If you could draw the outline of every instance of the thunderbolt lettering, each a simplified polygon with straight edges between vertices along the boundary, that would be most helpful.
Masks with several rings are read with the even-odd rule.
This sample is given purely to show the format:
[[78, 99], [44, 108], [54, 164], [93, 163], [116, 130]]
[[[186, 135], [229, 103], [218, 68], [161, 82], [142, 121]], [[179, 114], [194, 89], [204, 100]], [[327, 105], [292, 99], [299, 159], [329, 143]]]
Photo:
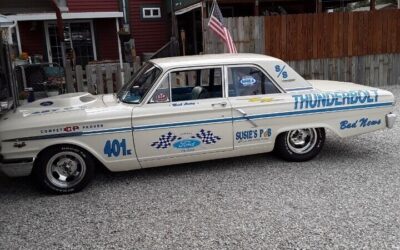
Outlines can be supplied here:
[[323, 107], [338, 106], [351, 105], [369, 103], [373, 103], [378, 101], [378, 90], [358, 90], [360, 91], [338, 92], [324, 92], [320, 93], [306, 94], [292, 95], [294, 102], [294, 109], [310, 109]]

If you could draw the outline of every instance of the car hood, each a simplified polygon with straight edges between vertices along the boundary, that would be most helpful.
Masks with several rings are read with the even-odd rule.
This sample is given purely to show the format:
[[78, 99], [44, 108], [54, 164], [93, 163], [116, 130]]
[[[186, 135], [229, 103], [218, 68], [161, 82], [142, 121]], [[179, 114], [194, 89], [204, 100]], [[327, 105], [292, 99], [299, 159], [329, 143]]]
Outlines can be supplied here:
[[0, 119], [0, 134], [9, 131], [15, 131], [27, 129], [54, 126], [65, 126], [78, 123], [94, 121], [99, 119], [99, 117], [107, 117], [107, 112], [112, 113], [112, 108], [118, 103], [111, 93], [111, 95], [101, 95], [95, 96], [88, 93], [71, 93], [38, 100], [34, 102], [20, 106], [15, 111], [11, 111], [2, 117]]

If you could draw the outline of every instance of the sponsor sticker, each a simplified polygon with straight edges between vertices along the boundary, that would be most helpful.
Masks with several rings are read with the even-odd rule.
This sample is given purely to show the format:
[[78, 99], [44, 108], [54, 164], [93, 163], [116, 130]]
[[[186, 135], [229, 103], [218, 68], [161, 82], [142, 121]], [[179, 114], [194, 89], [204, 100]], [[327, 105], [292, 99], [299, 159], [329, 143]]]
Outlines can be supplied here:
[[238, 143], [260, 141], [264, 140], [268, 140], [272, 135], [272, 129], [270, 128], [263, 128], [261, 129], [255, 129], [239, 131], [235, 133], [235, 139], [237, 142]]
[[172, 132], [169, 132], [160, 136], [157, 141], [154, 141], [150, 146], [157, 149], [166, 149], [171, 147], [177, 150], [184, 152], [189, 151], [193, 151], [197, 148], [201, 146], [210, 145], [218, 143], [222, 138], [218, 136], [214, 135], [213, 131], [201, 129], [198, 133], [183, 133], [178, 136]]
[[256, 83], [256, 79], [254, 77], [250, 76], [245, 76], [240, 80], [240, 84], [244, 86], [245, 87], [250, 86], [252, 86]]
[[173, 144], [173, 147], [179, 149], [189, 149], [198, 147], [201, 143], [202, 142], [197, 139], [183, 139], [178, 141]]

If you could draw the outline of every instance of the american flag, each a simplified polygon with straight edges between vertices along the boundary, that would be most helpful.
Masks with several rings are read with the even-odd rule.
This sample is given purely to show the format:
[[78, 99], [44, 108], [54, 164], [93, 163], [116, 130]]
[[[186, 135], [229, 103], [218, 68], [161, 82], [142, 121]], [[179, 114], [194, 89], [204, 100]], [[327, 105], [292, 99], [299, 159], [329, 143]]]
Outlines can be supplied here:
[[214, 0], [210, 17], [208, 24], [208, 25], [224, 42], [228, 48], [229, 53], [237, 53], [236, 47], [229, 31], [223, 24], [223, 17], [219, 7], [216, 1], [217, 0]]

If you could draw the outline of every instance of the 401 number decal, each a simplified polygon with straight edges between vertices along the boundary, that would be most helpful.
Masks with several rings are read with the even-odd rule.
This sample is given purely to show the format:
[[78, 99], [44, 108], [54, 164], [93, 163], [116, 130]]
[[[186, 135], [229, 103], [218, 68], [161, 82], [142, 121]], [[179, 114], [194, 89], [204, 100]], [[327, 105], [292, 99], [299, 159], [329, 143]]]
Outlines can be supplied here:
[[121, 154], [121, 152], [123, 156], [130, 155], [132, 154], [132, 150], [127, 148], [125, 139], [123, 139], [120, 141], [116, 139], [112, 140], [107, 140], [104, 147], [104, 154], [105, 154], [109, 157], [119, 157]]

